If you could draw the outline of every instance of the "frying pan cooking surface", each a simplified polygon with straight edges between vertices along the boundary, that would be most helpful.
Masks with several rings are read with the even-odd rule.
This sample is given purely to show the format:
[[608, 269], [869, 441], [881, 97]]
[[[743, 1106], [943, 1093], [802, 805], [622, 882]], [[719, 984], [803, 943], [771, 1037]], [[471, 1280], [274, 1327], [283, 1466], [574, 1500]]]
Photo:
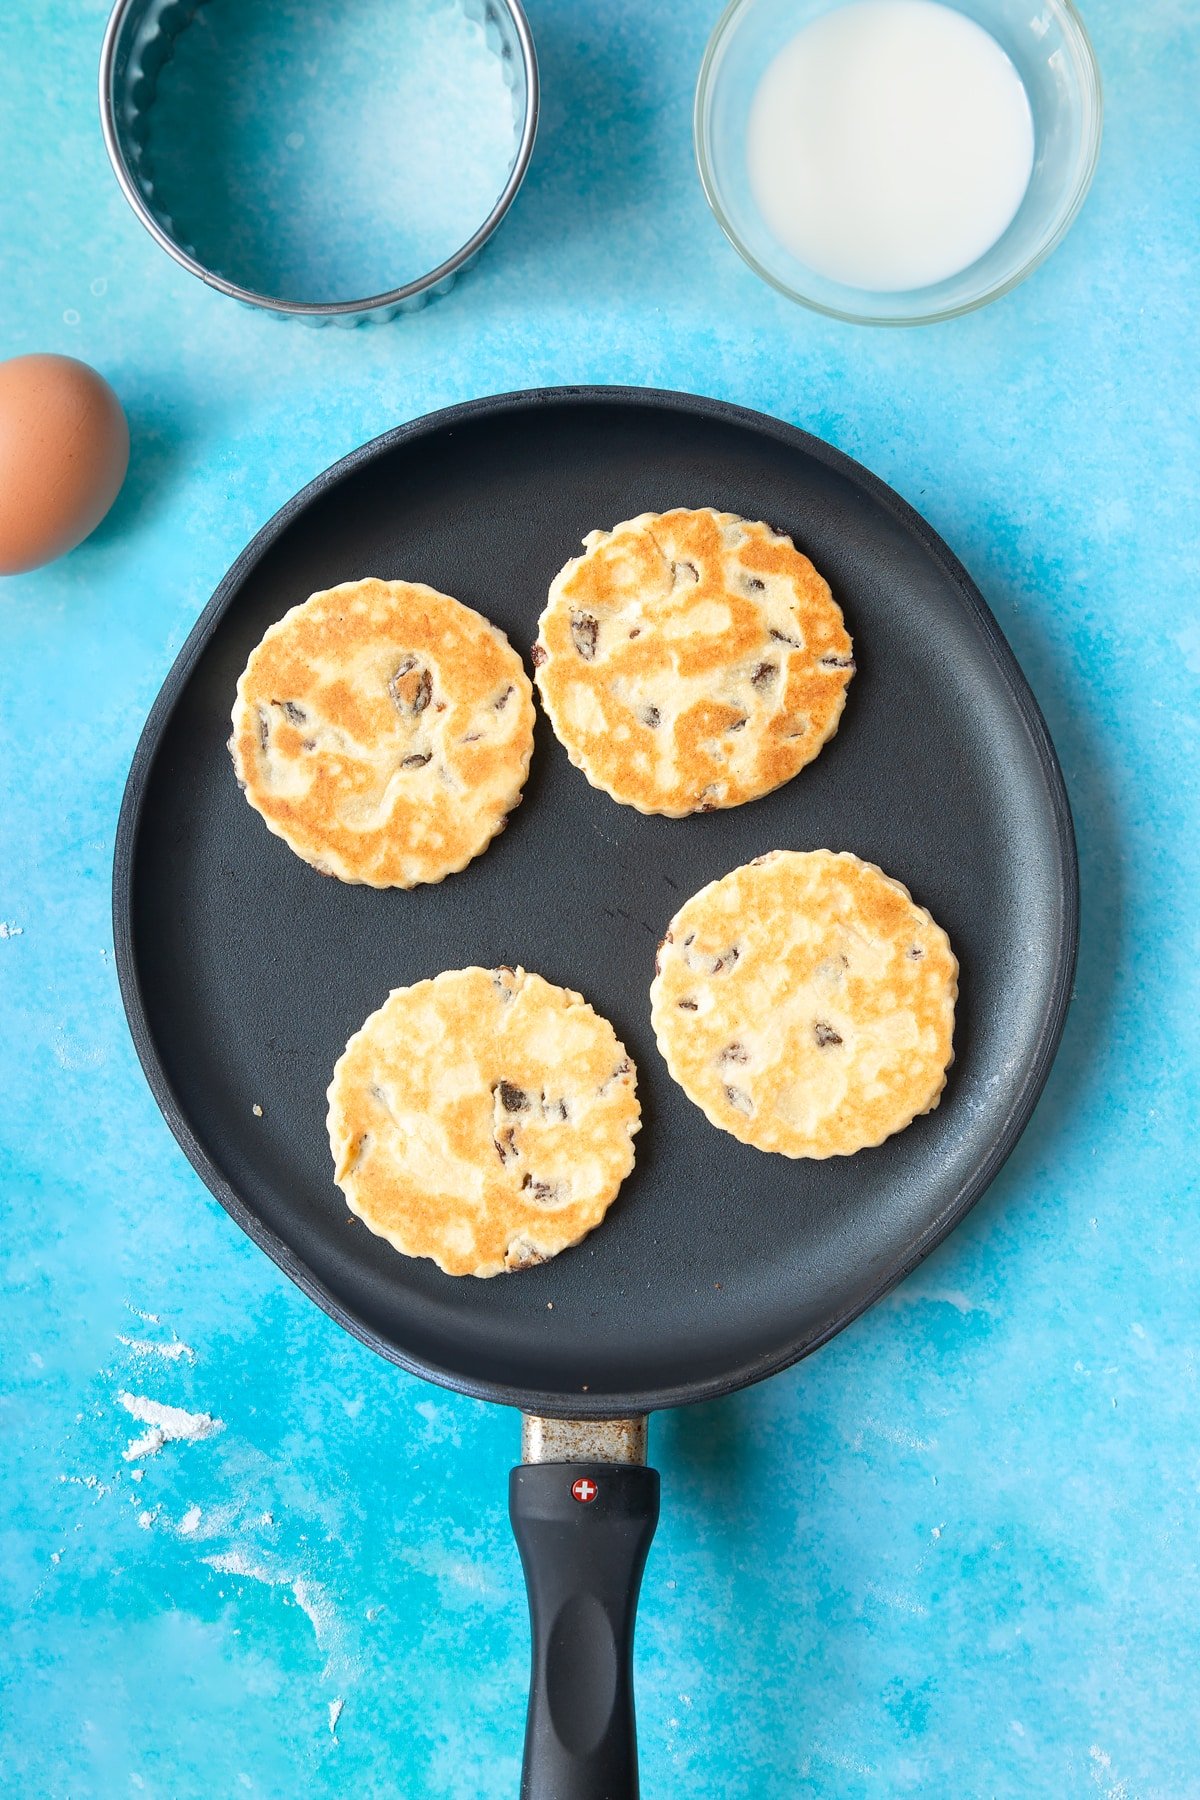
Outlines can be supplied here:
[[[605, 1416], [711, 1396], [780, 1368], [831, 1336], [919, 1260], [981, 1194], [1026, 1125], [1060, 1036], [1074, 963], [1078, 877], [1062, 775], [1034, 700], [989, 611], [946, 547], [893, 492], [830, 447], [776, 421], [707, 400], [634, 390], [569, 388], [476, 402], [400, 428], [348, 457], [289, 503], [231, 569], [182, 651], [149, 718], [132, 767], [118, 832], [114, 887], [116, 945], [123, 993], [142, 1064], [171, 1127], [205, 1183], [245, 1229], [320, 1304], [381, 1354], [438, 1382], [545, 1413]], [[642, 816], [589, 787], [540, 718], [530, 782], [506, 832], [464, 872], [414, 892], [378, 892], [320, 877], [270, 834], [237, 791], [225, 746], [236, 679], [265, 627], [311, 591], [366, 574], [423, 580], [481, 610], [527, 655], [550, 580], [588, 529], [679, 504], [723, 507], [788, 532], [830, 580], [855, 640], [858, 666], [839, 733], [814, 764], [771, 797], [682, 822]], [[333, 1182], [324, 1122], [329, 1074], [348, 1037], [393, 987], [473, 963], [523, 965], [582, 993], [613, 1023], [637, 1062], [644, 1115], [635, 1171], [603, 1225], [583, 1245], [532, 1271], [488, 1281], [447, 1278], [430, 1262], [404, 1259], [350, 1216]], [[655, 945], [681, 901], [703, 884], [769, 848], [851, 849], [902, 880], [948, 931], [963, 966], [954, 1065], [940, 1108], [879, 1148], [819, 1164], [767, 1156], [713, 1129], [669, 1078], [650, 1031], [648, 997]]]

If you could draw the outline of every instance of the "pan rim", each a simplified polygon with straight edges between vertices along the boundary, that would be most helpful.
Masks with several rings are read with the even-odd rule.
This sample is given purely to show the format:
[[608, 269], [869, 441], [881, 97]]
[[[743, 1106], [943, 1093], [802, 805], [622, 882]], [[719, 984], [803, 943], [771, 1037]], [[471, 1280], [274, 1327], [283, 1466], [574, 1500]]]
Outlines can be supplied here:
[[[1073, 821], [1063, 773], [1039, 704], [997, 621], [968, 572], [929, 524], [887, 484], [846, 454], [798, 427], [753, 409], [681, 391], [627, 386], [579, 385], [514, 391], [458, 403], [394, 427], [346, 454], [298, 491], [261, 527], [230, 567], [201, 612], [164, 679], [140, 733], [123, 791], [114, 846], [112, 904], [115, 958], [122, 1002], [142, 1071], [169, 1128], [196, 1174], [235, 1222], [310, 1299], [360, 1342], [406, 1372], [453, 1391], [549, 1416], [591, 1418], [636, 1415], [718, 1398], [780, 1372], [824, 1345], [910, 1274], [955, 1228], [990, 1185], [1015, 1147], [1040, 1099], [1063, 1034], [1075, 973], [1079, 931], [1079, 869]], [[971, 614], [1036, 755], [1052, 815], [1059, 854], [1060, 932], [1038, 1037], [1012, 1105], [996, 1127], [989, 1150], [904, 1258], [883, 1271], [872, 1287], [819, 1330], [795, 1337], [730, 1371], [689, 1382], [599, 1395], [524, 1388], [464, 1375], [399, 1348], [352, 1314], [304, 1261], [249, 1208], [197, 1139], [160, 1056], [144, 1003], [134, 944], [132, 901], [142, 812], [150, 775], [169, 721], [199, 656], [248, 574], [311, 501], [399, 445], [493, 415], [581, 405], [633, 406], [688, 414], [769, 436], [817, 460], [856, 486], [895, 520], [940, 567]]]

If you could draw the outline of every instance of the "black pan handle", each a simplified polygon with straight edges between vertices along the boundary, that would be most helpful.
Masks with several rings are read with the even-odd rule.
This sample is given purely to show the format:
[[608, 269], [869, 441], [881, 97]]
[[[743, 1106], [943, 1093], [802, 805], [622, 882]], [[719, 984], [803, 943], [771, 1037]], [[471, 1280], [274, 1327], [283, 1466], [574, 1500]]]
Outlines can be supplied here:
[[526, 1578], [532, 1631], [532, 1668], [521, 1800], [637, 1800], [639, 1791], [632, 1669], [636, 1607], [644, 1566], [659, 1516], [659, 1476], [655, 1470], [621, 1463], [546, 1463], [518, 1466], [510, 1475], [510, 1515]]

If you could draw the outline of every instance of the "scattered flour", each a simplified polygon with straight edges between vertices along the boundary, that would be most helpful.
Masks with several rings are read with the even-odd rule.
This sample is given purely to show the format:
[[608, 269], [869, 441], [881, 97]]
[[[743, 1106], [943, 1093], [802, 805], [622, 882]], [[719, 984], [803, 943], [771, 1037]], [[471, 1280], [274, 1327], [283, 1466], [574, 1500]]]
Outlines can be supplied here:
[[1089, 1747], [1089, 1755], [1092, 1765], [1091, 1773], [1093, 1782], [1102, 1789], [1106, 1800], [1137, 1800], [1136, 1795], [1132, 1795], [1128, 1784], [1124, 1779], [1110, 1780], [1113, 1775], [1112, 1757], [1101, 1746], [1094, 1744]]
[[292, 1585], [292, 1591], [298, 1604], [309, 1619], [319, 1648], [326, 1651], [330, 1650], [337, 1627], [337, 1615], [324, 1589], [320, 1584], [303, 1577], [297, 1577]]
[[922, 1602], [899, 1590], [889, 1590], [874, 1582], [867, 1582], [866, 1592], [882, 1604], [896, 1611], [908, 1613], [916, 1617], [926, 1617], [928, 1609]]
[[888, 1297], [888, 1305], [896, 1309], [928, 1304], [945, 1304], [964, 1316], [976, 1313], [995, 1315], [998, 1309], [992, 1303], [974, 1298], [962, 1290], [953, 1288], [916, 1285], [910, 1280]]
[[279, 1572], [273, 1572], [258, 1564], [253, 1563], [239, 1550], [214, 1554], [204, 1558], [204, 1563], [218, 1573], [236, 1576], [258, 1581], [268, 1586], [290, 1585], [291, 1578]]
[[98, 1068], [107, 1061], [108, 1051], [103, 1044], [88, 1045], [68, 1034], [63, 1026], [57, 1026], [51, 1036], [55, 1056], [62, 1067], [73, 1072]]
[[193, 1504], [184, 1515], [180, 1521], [178, 1529], [181, 1535], [190, 1535], [195, 1532], [201, 1520], [202, 1514], [201, 1508], [197, 1505]]
[[157, 1356], [170, 1360], [185, 1358], [192, 1362], [196, 1361], [193, 1349], [177, 1337], [166, 1343], [150, 1340], [132, 1338], [124, 1334], [118, 1333], [117, 1340], [135, 1355], [144, 1358]]
[[339, 1697], [329, 1703], [328, 1709], [330, 1734], [337, 1742], [337, 1725], [344, 1707], [344, 1700]]
[[151, 1427], [143, 1436], [130, 1442], [122, 1455], [126, 1461], [157, 1454], [166, 1443], [176, 1441], [198, 1442], [208, 1438], [224, 1429], [223, 1422], [206, 1413], [193, 1413], [121, 1390], [116, 1399], [136, 1420]]
[[312, 1626], [317, 1646], [328, 1658], [323, 1675], [327, 1677], [338, 1671], [344, 1675], [347, 1671], [342, 1650], [342, 1626], [333, 1603], [323, 1585], [301, 1574], [295, 1574], [276, 1565], [250, 1558], [239, 1548], [202, 1558], [205, 1564], [219, 1573], [256, 1581], [273, 1588], [285, 1588]]
[[11, 922], [0, 920], [0, 940], [5, 940], [23, 935], [24, 929], [21, 925]]
[[926, 1452], [937, 1449], [937, 1439], [924, 1439], [904, 1427], [867, 1416], [862, 1423], [862, 1429], [857, 1433], [852, 1445], [853, 1450], [862, 1449], [863, 1431], [868, 1431], [897, 1446], [920, 1452]]
[[874, 1767], [851, 1753], [815, 1741], [812, 1747], [814, 1754], [829, 1764], [855, 1774], [868, 1777], [874, 1776], [877, 1772]]

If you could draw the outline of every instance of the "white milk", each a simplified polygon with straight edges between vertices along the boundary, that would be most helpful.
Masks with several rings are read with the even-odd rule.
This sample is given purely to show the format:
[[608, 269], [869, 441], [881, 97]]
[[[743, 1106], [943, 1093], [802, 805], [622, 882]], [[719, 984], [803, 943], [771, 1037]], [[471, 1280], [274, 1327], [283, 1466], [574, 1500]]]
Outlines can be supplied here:
[[1007, 228], [1021, 203], [1033, 166], [1034, 136], [1028, 97], [1014, 66], [995, 39], [974, 21], [936, 0], [853, 0], [815, 19], [780, 50], [763, 75], [751, 106], [747, 146], [748, 171], [754, 196], [771, 234], [812, 270], [833, 280], [876, 291], [899, 291], [938, 282], [975, 262]]

